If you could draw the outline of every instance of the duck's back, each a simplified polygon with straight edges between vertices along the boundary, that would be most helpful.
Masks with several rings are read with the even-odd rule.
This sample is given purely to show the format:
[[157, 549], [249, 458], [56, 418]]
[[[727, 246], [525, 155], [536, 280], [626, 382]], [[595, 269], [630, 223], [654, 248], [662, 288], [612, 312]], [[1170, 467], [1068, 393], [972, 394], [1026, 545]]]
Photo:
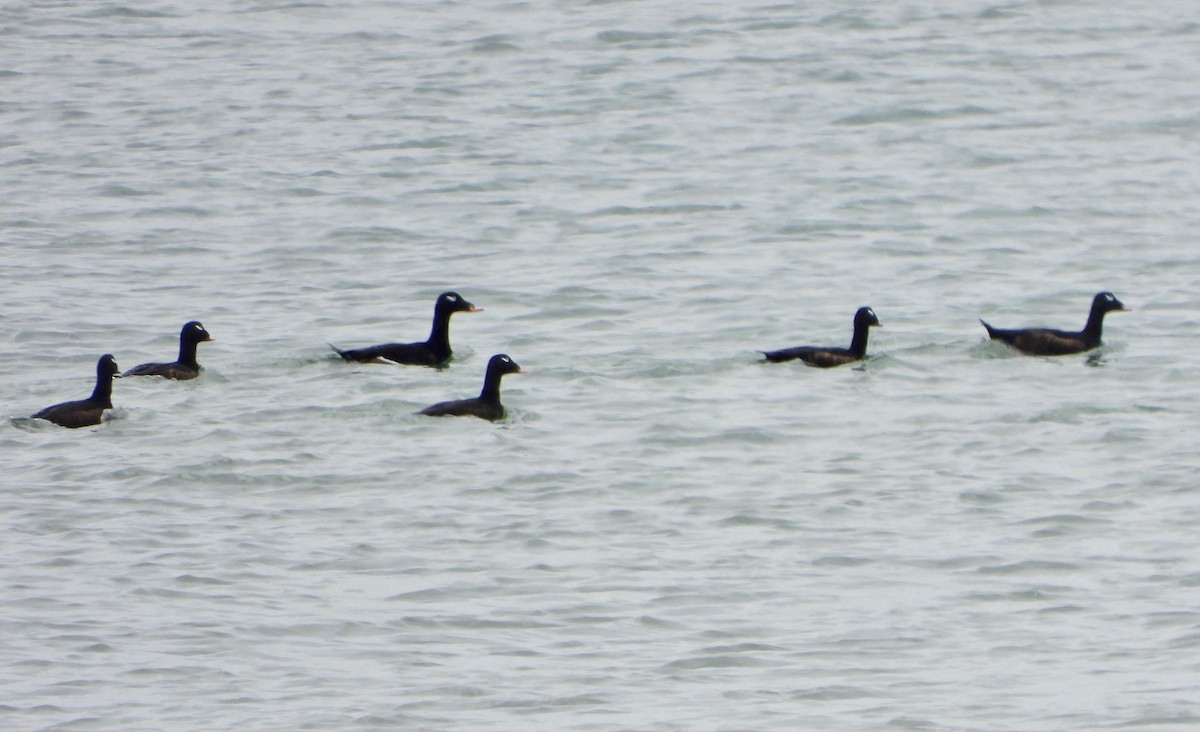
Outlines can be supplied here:
[[440, 353], [426, 342], [406, 344], [394, 343], [381, 344], [357, 349], [341, 349], [331, 345], [334, 351], [346, 361], [363, 362], [376, 362], [389, 361], [404, 365], [437, 366], [450, 358], [450, 352]]
[[1089, 350], [1097, 345], [1090, 343], [1082, 333], [1046, 328], [1001, 329], [996, 328], [981, 320], [991, 339], [1001, 341], [1020, 351], [1032, 355], [1068, 355]]
[[766, 360], [772, 362], [783, 362], [798, 359], [811, 366], [826, 368], [842, 365], [859, 360], [849, 349], [835, 348], [827, 348], [811, 346], [796, 347], [767, 352], [763, 352]]
[[441, 402], [427, 407], [418, 413], [429, 416], [473, 416], [490, 421], [496, 421], [504, 417], [504, 409], [501, 404], [492, 402], [477, 397], [473, 398]]
[[177, 380], [187, 380], [196, 378], [200, 372], [200, 368], [177, 362], [169, 363], [149, 363], [140, 365], [123, 373], [122, 377], [135, 376], [157, 376]]
[[96, 425], [102, 423], [103, 413], [108, 406], [97, 403], [90, 399], [73, 401], [61, 403], [47, 407], [34, 414], [33, 417], [48, 420], [63, 427], [74, 428]]

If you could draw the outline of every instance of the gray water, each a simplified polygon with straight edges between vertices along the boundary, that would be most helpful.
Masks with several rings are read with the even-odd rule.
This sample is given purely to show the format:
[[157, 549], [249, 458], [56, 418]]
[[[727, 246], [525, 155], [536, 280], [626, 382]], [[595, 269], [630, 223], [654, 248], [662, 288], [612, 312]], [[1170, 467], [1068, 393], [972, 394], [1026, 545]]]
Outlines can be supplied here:
[[[0, 727], [6, 730], [1024, 730], [1193, 729], [1200, 726], [1200, 489], [1197, 485], [1200, 168], [1200, 12], [1193, 2], [356, 2], [9, 2], [0, 7], [0, 399], [7, 418], [0, 429]], [[201, 346], [199, 380], [118, 379], [110, 422], [70, 431], [26, 417], [46, 405], [88, 395], [98, 355], [112, 352], [123, 367], [174, 357], [180, 325], [198, 318], [217, 339]], [[485, 311], [453, 317], [454, 362], [445, 370], [341, 363], [327, 348], [424, 338], [436, 295], [454, 288]], [[1113, 290], [1134, 312], [1110, 315], [1099, 352], [1055, 359], [1020, 357], [987, 340], [979, 322], [1078, 328], [1098, 290]], [[878, 312], [866, 363], [828, 371], [759, 361], [757, 350], [809, 343], [846, 345], [860, 304]], [[527, 370], [504, 380], [505, 421], [419, 417], [426, 404], [477, 393], [487, 358], [503, 351]]]

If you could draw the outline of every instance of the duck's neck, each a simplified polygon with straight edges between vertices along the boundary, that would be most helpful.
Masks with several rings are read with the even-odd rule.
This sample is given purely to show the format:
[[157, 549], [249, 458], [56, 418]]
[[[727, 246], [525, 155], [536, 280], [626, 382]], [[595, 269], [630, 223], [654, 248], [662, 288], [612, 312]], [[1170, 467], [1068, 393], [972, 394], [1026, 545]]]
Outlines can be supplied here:
[[1082, 332], [1083, 337], [1090, 345], [1094, 346], [1099, 344], [1101, 340], [1102, 325], [1104, 317], [1107, 311], [1101, 303], [1097, 303], [1093, 305], [1086, 324]]
[[198, 341], [187, 339], [181, 339], [178, 362], [193, 367], [198, 367], [197, 356]]
[[449, 352], [450, 348], [449, 337], [448, 333], [450, 317], [453, 312], [439, 309], [435, 309], [430, 335], [426, 343], [435, 348]]
[[853, 353], [856, 358], [861, 359], [865, 356], [867, 347], [869, 326], [864, 324], [855, 326], [853, 337], [849, 350]]
[[500, 399], [500, 385], [503, 374], [497, 369], [489, 368], [485, 376], [483, 387], [480, 396], [481, 400], [495, 403], [499, 403]]
[[102, 369], [98, 369], [97, 382], [91, 397], [91, 401], [97, 403], [101, 404], [106, 408], [112, 408], [111, 398], [113, 374], [105, 371]]

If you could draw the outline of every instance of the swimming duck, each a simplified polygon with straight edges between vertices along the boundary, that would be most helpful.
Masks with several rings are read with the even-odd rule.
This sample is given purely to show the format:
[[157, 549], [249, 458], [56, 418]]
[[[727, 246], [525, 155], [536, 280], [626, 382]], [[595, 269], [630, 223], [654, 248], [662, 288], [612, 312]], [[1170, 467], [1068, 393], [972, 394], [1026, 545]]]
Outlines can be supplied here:
[[1093, 349], [1100, 345], [1103, 318], [1109, 311], [1125, 311], [1129, 309], [1110, 292], [1100, 292], [1094, 296], [1088, 319], [1082, 331], [1067, 331], [1044, 328], [1002, 329], [995, 328], [981, 319], [980, 321], [987, 331], [991, 339], [1002, 341], [1017, 350], [1027, 354], [1047, 356], [1073, 354]]
[[780, 362], [799, 359], [812, 366], [825, 368], [838, 366], [861, 360], [865, 356], [868, 338], [868, 328], [882, 325], [870, 307], [860, 307], [854, 316], [854, 331], [850, 348], [807, 346], [802, 346], [773, 351], [763, 351], [766, 360], [772, 362]]
[[437, 403], [422, 410], [418, 413], [430, 416], [473, 416], [492, 421], [502, 419], [506, 411], [500, 401], [500, 384], [502, 376], [512, 373], [524, 373], [520, 366], [506, 354], [496, 354], [489, 360], [481, 393], [478, 397]]
[[105, 410], [112, 408], [111, 398], [112, 380], [119, 371], [116, 361], [111, 354], [104, 354], [97, 362], [97, 381], [92, 395], [86, 399], [60, 403], [43, 409], [31, 416], [47, 420], [64, 427], [75, 428], [100, 424]]
[[183, 326], [180, 333], [180, 345], [178, 361], [168, 363], [148, 363], [139, 365], [123, 373], [122, 377], [135, 376], [161, 376], [168, 379], [183, 380], [195, 379], [200, 373], [201, 368], [196, 359], [197, 347], [199, 343], [214, 340], [199, 321], [190, 321]]
[[481, 312], [483, 308], [477, 308], [455, 292], [445, 292], [437, 297], [430, 336], [426, 341], [406, 344], [390, 343], [355, 349], [341, 349], [330, 344], [331, 348], [346, 361], [365, 362], [375, 362], [390, 361], [398, 364], [432, 366], [437, 366], [451, 359], [452, 354], [448, 334], [450, 316], [456, 312]]

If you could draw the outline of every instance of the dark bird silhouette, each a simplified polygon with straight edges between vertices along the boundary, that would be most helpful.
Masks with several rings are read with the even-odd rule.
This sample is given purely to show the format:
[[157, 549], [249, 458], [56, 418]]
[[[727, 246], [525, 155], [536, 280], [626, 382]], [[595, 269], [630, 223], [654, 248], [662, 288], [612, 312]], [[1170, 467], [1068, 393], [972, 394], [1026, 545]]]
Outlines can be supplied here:
[[982, 325], [986, 328], [991, 339], [1002, 341], [1013, 348], [1026, 354], [1048, 356], [1078, 353], [1093, 349], [1100, 345], [1102, 325], [1105, 314], [1111, 311], [1125, 311], [1129, 310], [1110, 292], [1101, 292], [1094, 296], [1088, 319], [1082, 331], [1067, 331], [1044, 328], [997, 329], [981, 319]]
[[92, 395], [86, 399], [60, 403], [41, 410], [32, 417], [47, 420], [64, 427], [75, 428], [100, 424], [105, 410], [112, 408], [111, 398], [112, 380], [119, 370], [113, 355], [105, 354], [97, 362], [97, 381]]
[[200, 374], [201, 368], [196, 359], [197, 347], [199, 343], [214, 340], [199, 321], [190, 321], [183, 326], [180, 333], [180, 345], [178, 361], [166, 363], [148, 363], [139, 365], [123, 373], [122, 377], [135, 376], [160, 376], [168, 379], [183, 380], [194, 379]]
[[427, 341], [403, 344], [389, 343], [355, 349], [341, 349], [330, 344], [331, 348], [346, 361], [363, 362], [378, 362], [389, 361], [400, 364], [430, 366], [438, 366], [450, 360], [452, 353], [448, 333], [450, 317], [454, 312], [480, 312], [483, 308], [477, 308], [455, 292], [444, 292], [436, 300], [431, 331]]
[[497, 354], [489, 360], [481, 393], [478, 397], [437, 403], [422, 410], [418, 414], [433, 416], [473, 416], [492, 421], [502, 419], [506, 411], [500, 400], [500, 384], [502, 376], [512, 373], [524, 373], [520, 366], [505, 354]]
[[772, 362], [781, 362], [799, 359], [812, 366], [825, 368], [838, 366], [861, 360], [865, 357], [868, 339], [868, 328], [882, 325], [870, 307], [862, 307], [855, 313], [853, 338], [849, 348], [808, 346], [801, 346], [772, 351], [763, 352], [766, 360]]

